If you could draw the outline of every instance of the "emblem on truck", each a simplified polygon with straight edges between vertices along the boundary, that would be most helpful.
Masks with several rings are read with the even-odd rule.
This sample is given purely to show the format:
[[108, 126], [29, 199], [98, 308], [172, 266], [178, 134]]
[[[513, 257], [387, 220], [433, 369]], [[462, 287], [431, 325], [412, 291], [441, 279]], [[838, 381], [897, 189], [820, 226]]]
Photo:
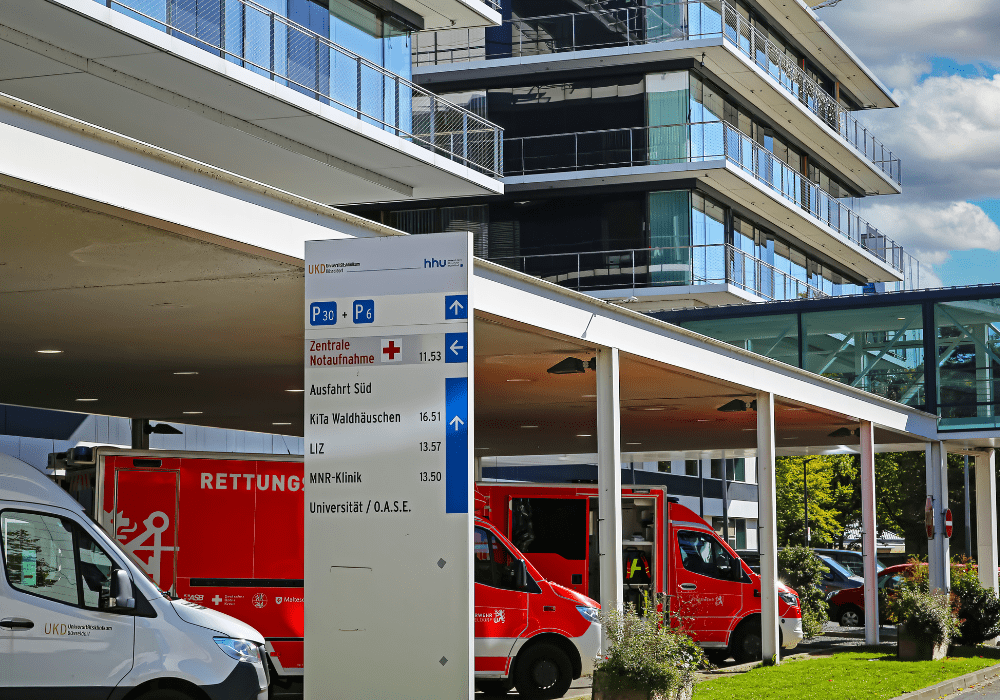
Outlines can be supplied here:
[[260, 608], [264, 608], [267, 603], [267, 595], [263, 593], [256, 593], [253, 598], [253, 603], [255, 607]]

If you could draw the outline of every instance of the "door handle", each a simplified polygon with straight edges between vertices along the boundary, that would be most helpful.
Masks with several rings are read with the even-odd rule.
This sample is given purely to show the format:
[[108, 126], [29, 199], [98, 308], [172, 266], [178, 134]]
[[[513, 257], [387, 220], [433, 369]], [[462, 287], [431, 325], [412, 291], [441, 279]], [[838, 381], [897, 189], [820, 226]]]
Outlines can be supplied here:
[[4, 618], [0, 620], [0, 627], [12, 630], [25, 630], [32, 629], [34, 625], [33, 621], [23, 618]]
[[683, 583], [679, 585], [682, 590], [691, 591], [697, 590], [697, 585], [692, 583]]

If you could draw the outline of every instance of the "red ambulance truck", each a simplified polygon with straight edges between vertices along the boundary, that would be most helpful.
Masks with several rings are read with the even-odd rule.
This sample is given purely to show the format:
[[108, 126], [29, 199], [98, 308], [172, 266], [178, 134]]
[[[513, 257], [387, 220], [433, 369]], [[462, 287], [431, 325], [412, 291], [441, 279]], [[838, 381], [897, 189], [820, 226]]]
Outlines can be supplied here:
[[[733, 656], [738, 662], [761, 658], [760, 579], [700, 516], [669, 498], [663, 488], [624, 488], [623, 493], [622, 520], [625, 600], [641, 604], [643, 591], [668, 594], [671, 608], [697, 642], [717, 661]], [[477, 513], [502, 531], [543, 577], [594, 599], [600, 600], [599, 580], [597, 488], [592, 485], [550, 485], [500, 482], [477, 484]], [[778, 584], [781, 646], [792, 649], [802, 639], [801, 608], [794, 590]]]
[[[49, 459], [63, 485], [160, 586], [170, 594], [228, 614], [254, 626], [266, 638], [265, 648], [272, 666], [272, 697], [300, 695], [303, 670], [303, 517], [305, 481], [301, 456], [287, 456], [128, 450], [101, 447], [76, 449]], [[475, 631], [475, 673], [477, 686], [495, 691], [516, 686], [520, 695], [531, 698], [562, 697], [573, 679], [590, 672], [600, 647], [599, 605], [578, 590], [546, 580], [492, 523], [477, 518], [474, 529]]]

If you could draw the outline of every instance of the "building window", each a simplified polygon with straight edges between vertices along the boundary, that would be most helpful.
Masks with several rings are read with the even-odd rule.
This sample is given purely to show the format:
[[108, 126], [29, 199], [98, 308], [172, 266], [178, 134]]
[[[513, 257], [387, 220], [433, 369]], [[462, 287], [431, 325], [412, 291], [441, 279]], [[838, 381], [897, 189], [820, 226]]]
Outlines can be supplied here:
[[[736, 550], [746, 549], [747, 521], [743, 518], [729, 518], [729, 534], [728, 543], [730, 547]], [[724, 518], [715, 516], [712, 520], [713, 528], [720, 539], [724, 539]]]
[[699, 462], [701, 461], [694, 459], [696, 460], [685, 460], [685, 474], [689, 476], [699, 476]]

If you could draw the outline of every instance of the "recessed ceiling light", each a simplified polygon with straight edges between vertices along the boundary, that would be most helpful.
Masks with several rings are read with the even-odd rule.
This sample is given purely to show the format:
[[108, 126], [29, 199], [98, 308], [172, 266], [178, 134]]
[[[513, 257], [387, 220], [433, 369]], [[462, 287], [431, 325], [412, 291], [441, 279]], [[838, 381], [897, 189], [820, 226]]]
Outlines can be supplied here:
[[178, 372], [173, 372], [174, 375], [196, 375], [199, 373], [196, 371], [176, 371]]
[[481, 450], [490, 450], [490, 448], [486, 447], [477, 447], [474, 449]]
[[204, 413], [201, 411], [183, 411], [182, 413], [185, 415], [198, 415]]
[[755, 431], [758, 429], [756, 428], [744, 428], [743, 431]]
[[52, 349], [42, 349], [37, 351], [37, 353], [42, 354], [60, 354], [64, 352], [62, 350]]
[[74, 401], [81, 402], [95, 402], [99, 400], [96, 398], [78, 398]]
[[528, 382], [532, 381], [531, 379], [517, 378], [513, 379], [508, 379], [505, 381], [510, 382]]
[[906, 317], [898, 317], [897, 320], [906, 320]]
[[286, 389], [286, 392], [293, 393], [300, 393], [304, 392], [304, 389]]
[[711, 422], [711, 419], [696, 419], [696, 422]]
[[287, 425], [291, 425], [291, 422], [273, 422], [272, 425], [279, 426]]
[[627, 442], [626, 445], [640, 445], [643, 443], [639, 442]]
[[592, 437], [592, 435], [590, 434], [578, 434], [575, 436], [580, 437]]
[[662, 411], [666, 410], [665, 407], [661, 406], [649, 406], [645, 407], [642, 407], [641, 410], [648, 411]]
[[596, 394], [585, 394], [587, 395], [582, 395], [582, 397], [587, 398], [596, 398]]
[[537, 425], [522, 425], [521, 428], [526, 429], [534, 429], [540, 427]]

